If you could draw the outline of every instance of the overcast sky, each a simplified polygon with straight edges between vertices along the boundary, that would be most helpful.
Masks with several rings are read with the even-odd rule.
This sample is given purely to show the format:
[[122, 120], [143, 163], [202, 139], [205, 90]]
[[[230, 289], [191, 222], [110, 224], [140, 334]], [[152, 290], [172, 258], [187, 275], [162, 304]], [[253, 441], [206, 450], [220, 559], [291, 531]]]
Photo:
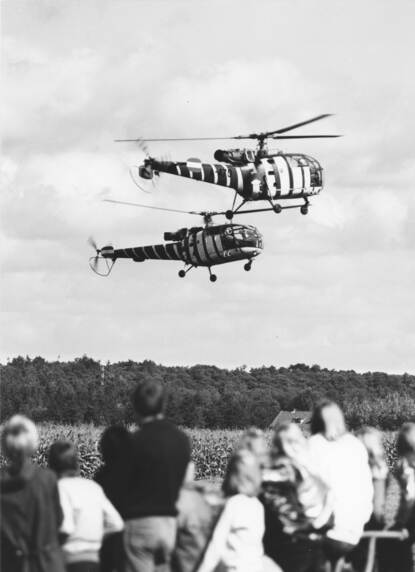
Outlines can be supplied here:
[[[6, 0], [2, 4], [2, 137], [1, 182], [2, 334], [0, 361], [19, 355], [69, 359], [84, 354], [104, 360], [151, 359], [159, 363], [185, 365], [207, 363], [225, 367], [316, 363], [329, 368], [415, 372], [414, 245], [415, 190], [414, 186], [415, 80], [413, 69], [415, 6], [414, 2], [312, 0], [204, 2], [200, 1]], [[242, 221], [259, 227], [266, 247], [247, 274], [240, 262], [217, 267], [218, 282], [211, 284], [205, 268], [190, 272], [185, 279], [177, 278], [178, 262], [118, 262], [109, 278], [99, 278], [88, 269], [88, 258], [94, 253], [85, 241], [92, 234], [100, 245], [135, 246], [160, 242], [164, 231], [200, 223], [197, 217], [135, 209], [102, 203], [104, 197], [184, 209], [230, 208], [232, 191], [164, 175], [151, 195], [140, 192], [129, 179], [128, 166], [140, 163], [144, 156], [136, 146], [112, 142], [121, 137], [223, 136], [282, 127], [321, 113], [337, 114], [301, 132], [343, 133], [343, 139], [282, 141], [287, 152], [306, 152], [319, 159], [325, 168], [326, 186], [305, 218], [297, 211], [248, 215]], [[197, 156], [208, 162], [220, 143], [151, 143], [151, 154], [181, 160]]]

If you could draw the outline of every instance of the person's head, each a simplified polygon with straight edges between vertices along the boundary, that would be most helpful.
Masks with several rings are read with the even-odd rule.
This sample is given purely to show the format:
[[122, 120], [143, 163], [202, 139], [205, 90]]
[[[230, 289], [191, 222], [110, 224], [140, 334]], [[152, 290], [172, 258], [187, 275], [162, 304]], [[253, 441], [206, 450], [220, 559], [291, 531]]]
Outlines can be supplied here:
[[185, 474], [183, 481], [183, 485], [185, 486], [190, 484], [194, 482], [195, 478], [196, 470], [195, 463], [192, 461], [190, 461], [187, 466]]
[[397, 452], [400, 458], [404, 458], [413, 466], [415, 466], [415, 423], [408, 422], [403, 424], [398, 434], [397, 443]]
[[268, 448], [264, 432], [260, 429], [253, 427], [245, 431], [242, 436], [238, 444], [238, 449], [245, 449], [251, 451], [257, 458], [260, 466], [264, 466], [267, 462], [268, 456]]
[[260, 490], [262, 477], [260, 466], [257, 457], [249, 450], [240, 449], [233, 454], [230, 459], [227, 468], [222, 487], [225, 496], [232, 496], [238, 494], [243, 494], [252, 497], [258, 496]]
[[60, 440], [55, 442], [50, 446], [48, 460], [49, 467], [60, 477], [67, 476], [75, 476], [79, 474], [79, 464], [77, 452], [75, 447], [70, 441]]
[[113, 425], [104, 430], [100, 440], [99, 446], [103, 461], [107, 465], [118, 463], [121, 460], [128, 455], [128, 451], [131, 437], [129, 431], [123, 426]]
[[369, 465], [373, 468], [377, 468], [384, 467], [386, 464], [385, 453], [382, 438], [382, 433], [377, 429], [373, 427], [363, 427], [355, 434], [364, 445], [368, 453]]
[[163, 414], [166, 402], [165, 388], [159, 380], [149, 379], [140, 383], [136, 388], [133, 394], [133, 406], [140, 421], [146, 418], [155, 417]]
[[272, 453], [273, 457], [283, 455], [297, 461], [303, 454], [307, 445], [306, 439], [300, 428], [297, 424], [290, 422], [282, 423], [276, 426], [273, 437], [272, 446]]
[[339, 406], [334, 401], [328, 400], [323, 400], [314, 409], [311, 420], [311, 434], [321, 434], [328, 440], [337, 440], [347, 432], [347, 430], [343, 413]]
[[1, 438], [2, 449], [5, 456], [10, 460], [12, 464], [21, 462], [25, 459], [30, 457], [36, 452], [39, 442], [38, 432], [34, 423], [28, 418], [22, 415], [13, 415], [4, 425]]

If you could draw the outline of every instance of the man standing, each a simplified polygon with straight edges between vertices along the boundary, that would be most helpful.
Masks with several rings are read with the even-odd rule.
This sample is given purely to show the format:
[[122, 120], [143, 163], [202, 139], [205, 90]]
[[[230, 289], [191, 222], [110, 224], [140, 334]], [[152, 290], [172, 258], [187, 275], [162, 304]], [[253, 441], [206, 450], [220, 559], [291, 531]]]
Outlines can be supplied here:
[[126, 493], [125, 530], [126, 572], [153, 572], [155, 566], [168, 563], [175, 544], [176, 530], [176, 502], [190, 458], [190, 445], [188, 437], [171, 423], [164, 419], [164, 412], [166, 401], [164, 386], [156, 380], [146, 380], [138, 385], [133, 396], [133, 403], [141, 429], [133, 436], [131, 467]]

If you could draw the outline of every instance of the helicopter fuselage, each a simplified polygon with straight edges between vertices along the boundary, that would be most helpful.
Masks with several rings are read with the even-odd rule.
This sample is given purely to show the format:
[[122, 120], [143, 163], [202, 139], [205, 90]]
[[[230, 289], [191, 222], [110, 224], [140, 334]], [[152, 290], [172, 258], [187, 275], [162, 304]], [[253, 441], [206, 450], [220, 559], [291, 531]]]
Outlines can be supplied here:
[[317, 160], [307, 155], [278, 153], [264, 156], [256, 161], [238, 165], [227, 163], [203, 163], [197, 159], [190, 159], [186, 162], [160, 161], [150, 158], [145, 160], [144, 164], [140, 169], [140, 176], [147, 179], [151, 179], [155, 173], [166, 173], [208, 183], [231, 188], [246, 201], [290, 199], [306, 198], [319, 193], [323, 187], [323, 168]]
[[250, 225], [230, 224], [224, 224], [202, 227], [196, 227], [188, 229], [182, 229], [176, 233], [167, 233], [173, 237], [180, 232], [181, 240], [156, 245], [140, 246], [131, 248], [115, 249], [111, 246], [105, 246], [100, 251], [100, 257], [114, 261], [120, 258], [128, 258], [138, 262], [142, 262], [148, 259], [159, 260], [181, 260], [187, 265], [195, 267], [202, 266], [209, 267], [239, 260], [251, 260], [260, 254], [263, 248], [262, 236], [256, 228]]

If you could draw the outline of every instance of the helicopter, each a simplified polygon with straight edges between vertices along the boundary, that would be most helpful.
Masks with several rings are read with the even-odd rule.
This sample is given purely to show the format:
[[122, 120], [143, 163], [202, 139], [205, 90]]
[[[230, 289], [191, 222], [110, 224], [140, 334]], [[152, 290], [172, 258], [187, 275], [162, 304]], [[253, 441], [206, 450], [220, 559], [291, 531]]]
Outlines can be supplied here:
[[247, 271], [251, 270], [253, 259], [259, 255], [263, 248], [262, 236], [254, 226], [228, 223], [222, 224], [213, 224], [213, 217], [225, 213], [219, 212], [206, 212], [184, 211], [177, 209], [171, 209], [105, 199], [105, 202], [137, 206], [159, 210], [199, 215], [203, 217], [204, 226], [188, 228], [182, 228], [174, 232], [164, 232], [164, 244], [115, 249], [110, 245], [99, 248], [91, 237], [88, 242], [96, 250], [96, 255], [90, 258], [89, 265], [96, 274], [103, 276], [108, 276], [117, 260], [122, 258], [140, 262], [150, 259], [155, 260], [175, 260], [184, 262], [185, 267], [178, 272], [179, 277], [184, 278], [191, 269], [201, 267], [208, 267], [210, 282], [216, 282], [217, 276], [210, 271], [212, 266], [238, 261], [247, 260], [243, 268]]
[[[234, 193], [232, 208], [226, 211], [225, 216], [230, 221], [237, 212], [244, 213], [271, 211], [278, 213], [289, 208], [299, 208], [303, 215], [308, 214], [310, 197], [318, 194], [323, 188], [323, 168], [317, 160], [305, 154], [293, 153], [284, 153], [279, 150], [268, 150], [268, 140], [324, 138], [335, 138], [341, 135], [283, 135], [287, 132], [330, 116], [332, 114], [323, 114], [277, 130], [229, 137], [175, 138], [137, 139], [117, 139], [116, 142], [137, 142], [147, 156], [142, 165], [137, 167], [139, 176], [144, 179], [151, 180], [162, 173], [166, 173], [233, 189]], [[203, 141], [220, 139], [257, 140], [256, 149], [242, 148], [215, 150], [214, 157], [219, 163], [202, 163], [200, 159], [194, 158], [181, 162], [155, 159], [148, 154], [147, 142], [166, 141]], [[270, 206], [266, 208], [260, 208], [239, 210], [250, 201], [267, 201]], [[300, 199], [303, 203], [292, 205], [280, 204], [280, 201]], [[236, 205], [238, 196], [242, 198], [238, 206]]]

